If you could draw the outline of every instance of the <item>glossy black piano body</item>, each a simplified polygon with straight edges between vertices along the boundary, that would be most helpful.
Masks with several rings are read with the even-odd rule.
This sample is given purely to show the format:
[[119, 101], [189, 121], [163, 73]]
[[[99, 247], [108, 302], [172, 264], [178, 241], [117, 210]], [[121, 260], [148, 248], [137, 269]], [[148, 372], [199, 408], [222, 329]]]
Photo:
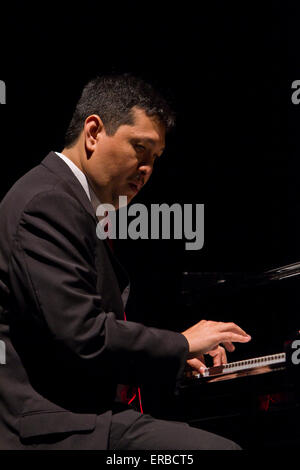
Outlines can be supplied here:
[[197, 378], [186, 378], [181, 385], [176, 404], [176, 418], [189, 421], [192, 425], [218, 433], [233, 439], [240, 443], [243, 448], [259, 448], [296, 447], [300, 445], [300, 365], [291, 363], [293, 351], [292, 346], [299, 344], [292, 342], [299, 337], [300, 321], [300, 262], [290, 265], [268, 270], [262, 273], [184, 273], [182, 295], [188, 317], [191, 322], [201, 318], [219, 321], [235, 321], [252, 336], [252, 341], [245, 345], [236, 344], [236, 351], [228, 356], [228, 362], [236, 361], [279, 353], [285, 350], [287, 354], [286, 363], [281, 362], [270, 367], [263, 367], [240, 373], [220, 374], [215, 377]]
[[[244, 448], [269, 448], [296, 447], [300, 445], [300, 389], [299, 384], [300, 366], [289, 367], [281, 363], [266, 370], [261, 370], [256, 373], [232, 374], [221, 380], [209, 380], [185, 379], [179, 388], [175, 400], [170, 395], [166, 398], [161, 391], [160, 396], [153, 394], [153, 398], [156, 404], [160, 401], [158, 416], [176, 420], [188, 421], [191, 425], [217, 433], [237, 441]], [[261, 273], [184, 273], [182, 291], [182, 310], [185, 315], [185, 328], [201, 319], [221, 321], [234, 321], [253, 337], [249, 344], [236, 344], [236, 351], [228, 355], [228, 362], [276, 354], [286, 350], [288, 363], [291, 364], [291, 340], [296, 339], [300, 326], [300, 288], [300, 262]], [[155, 415], [155, 409], [149, 409]]]

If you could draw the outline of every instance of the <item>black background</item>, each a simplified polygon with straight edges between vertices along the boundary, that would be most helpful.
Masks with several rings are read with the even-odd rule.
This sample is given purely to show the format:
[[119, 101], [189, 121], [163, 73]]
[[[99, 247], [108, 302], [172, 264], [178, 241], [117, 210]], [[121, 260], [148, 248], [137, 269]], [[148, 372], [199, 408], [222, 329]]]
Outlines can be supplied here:
[[[62, 151], [63, 137], [83, 85], [96, 74], [132, 72], [151, 82], [171, 100], [177, 113], [177, 129], [168, 139], [167, 149], [147, 187], [143, 189], [136, 200], [149, 204], [155, 202], [205, 203], [205, 245], [200, 251], [186, 251], [182, 241], [129, 240], [115, 243], [115, 249], [130, 274], [132, 282], [132, 295], [128, 308], [128, 317], [151, 325], [179, 329], [193, 321], [180, 299], [182, 273], [186, 271], [215, 272], [257, 272], [299, 260], [298, 185], [298, 141], [297, 130], [300, 108], [291, 103], [291, 82], [300, 78], [300, 67], [297, 43], [299, 35], [296, 2], [268, 1], [264, 2], [216, 0], [208, 2], [169, 3], [165, 2], [127, 2], [122, 5], [97, 2], [30, 4], [26, 2], [7, 5], [2, 17], [0, 79], [5, 80], [7, 88], [7, 104], [0, 107], [1, 198], [20, 176], [42, 160], [50, 150]], [[242, 326], [249, 324], [241, 310], [239, 321]], [[200, 309], [197, 315], [200, 320], [204, 314]], [[223, 319], [233, 320], [229, 312]]]

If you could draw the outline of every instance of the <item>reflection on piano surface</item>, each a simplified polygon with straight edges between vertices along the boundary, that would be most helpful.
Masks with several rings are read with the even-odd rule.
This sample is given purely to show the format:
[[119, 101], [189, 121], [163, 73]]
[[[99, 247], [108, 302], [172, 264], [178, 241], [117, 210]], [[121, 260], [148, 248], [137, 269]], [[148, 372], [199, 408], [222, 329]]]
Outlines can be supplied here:
[[228, 356], [228, 364], [217, 367], [208, 364], [202, 375], [188, 370], [181, 385], [174, 419], [188, 420], [191, 425], [224, 435], [239, 442], [243, 448], [271, 448], [289, 446], [296, 446], [300, 444], [300, 366], [291, 361], [293, 340], [299, 337], [300, 321], [299, 298], [300, 262], [259, 273], [184, 273], [182, 296], [191, 324], [203, 318], [218, 321], [234, 321], [252, 336], [252, 340], [246, 345], [237, 344], [235, 352]]

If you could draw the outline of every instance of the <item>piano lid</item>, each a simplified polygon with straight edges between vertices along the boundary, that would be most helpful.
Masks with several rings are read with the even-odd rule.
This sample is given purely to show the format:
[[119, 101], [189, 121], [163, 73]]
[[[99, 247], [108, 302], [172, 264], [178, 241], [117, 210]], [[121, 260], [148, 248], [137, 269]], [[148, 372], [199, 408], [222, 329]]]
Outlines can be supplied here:
[[267, 271], [264, 274], [265, 278], [269, 280], [279, 280], [291, 277], [298, 276], [300, 273], [300, 262], [295, 263], [291, 264]]
[[232, 287], [238, 287], [242, 288], [247, 286], [251, 287], [258, 286], [262, 284], [267, 284], [271, 282], [298, 276], [300, 275], [300, 262], [294, 263], [267, 270], [263, 272], [187, 272], [183, 272], [182, 293], [194, 291], [199, 289], [215, 287], [224, 285]]

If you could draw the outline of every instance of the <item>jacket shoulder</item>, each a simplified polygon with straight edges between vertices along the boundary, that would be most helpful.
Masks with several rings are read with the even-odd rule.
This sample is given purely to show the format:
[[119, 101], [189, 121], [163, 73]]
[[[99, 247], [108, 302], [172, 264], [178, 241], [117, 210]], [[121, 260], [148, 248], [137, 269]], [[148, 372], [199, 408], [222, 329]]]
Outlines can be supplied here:
[[2, 207], [10, 204], [14, 206], [25, 207], [36, 195], [59, 188], [63, 191], [67, 192], [66, 184], [64, 182], [59, 176], [48, 170], [44, 165], [40, 164], [29, 171], [16, 181], [4, 197], [0, 205], [0, 211]]
[[[96, 222], [80, 202], [80, 200], [66, 181], [58, 175], [51, 171], [46, 167], [40, 164], [21, 177], [11, 188], [3, 199], [0, 204], [0, 209], [1, 231], [3, 235], [2, 239], [11, 246], [12, 241], [16, 234], [21, 221], [28, 213], [33, 212], [40, 217], [44, 218], [53, 216], [53, 220], [60, 218], [61, 222], [65, 219], [71, 218], [72, 214], [76, 214], [76, 220], [81, 220], [80, 224], [86, 224], [89, 220], [91, 225]], [[79, 189], [81, 189], [78, 181]]]

